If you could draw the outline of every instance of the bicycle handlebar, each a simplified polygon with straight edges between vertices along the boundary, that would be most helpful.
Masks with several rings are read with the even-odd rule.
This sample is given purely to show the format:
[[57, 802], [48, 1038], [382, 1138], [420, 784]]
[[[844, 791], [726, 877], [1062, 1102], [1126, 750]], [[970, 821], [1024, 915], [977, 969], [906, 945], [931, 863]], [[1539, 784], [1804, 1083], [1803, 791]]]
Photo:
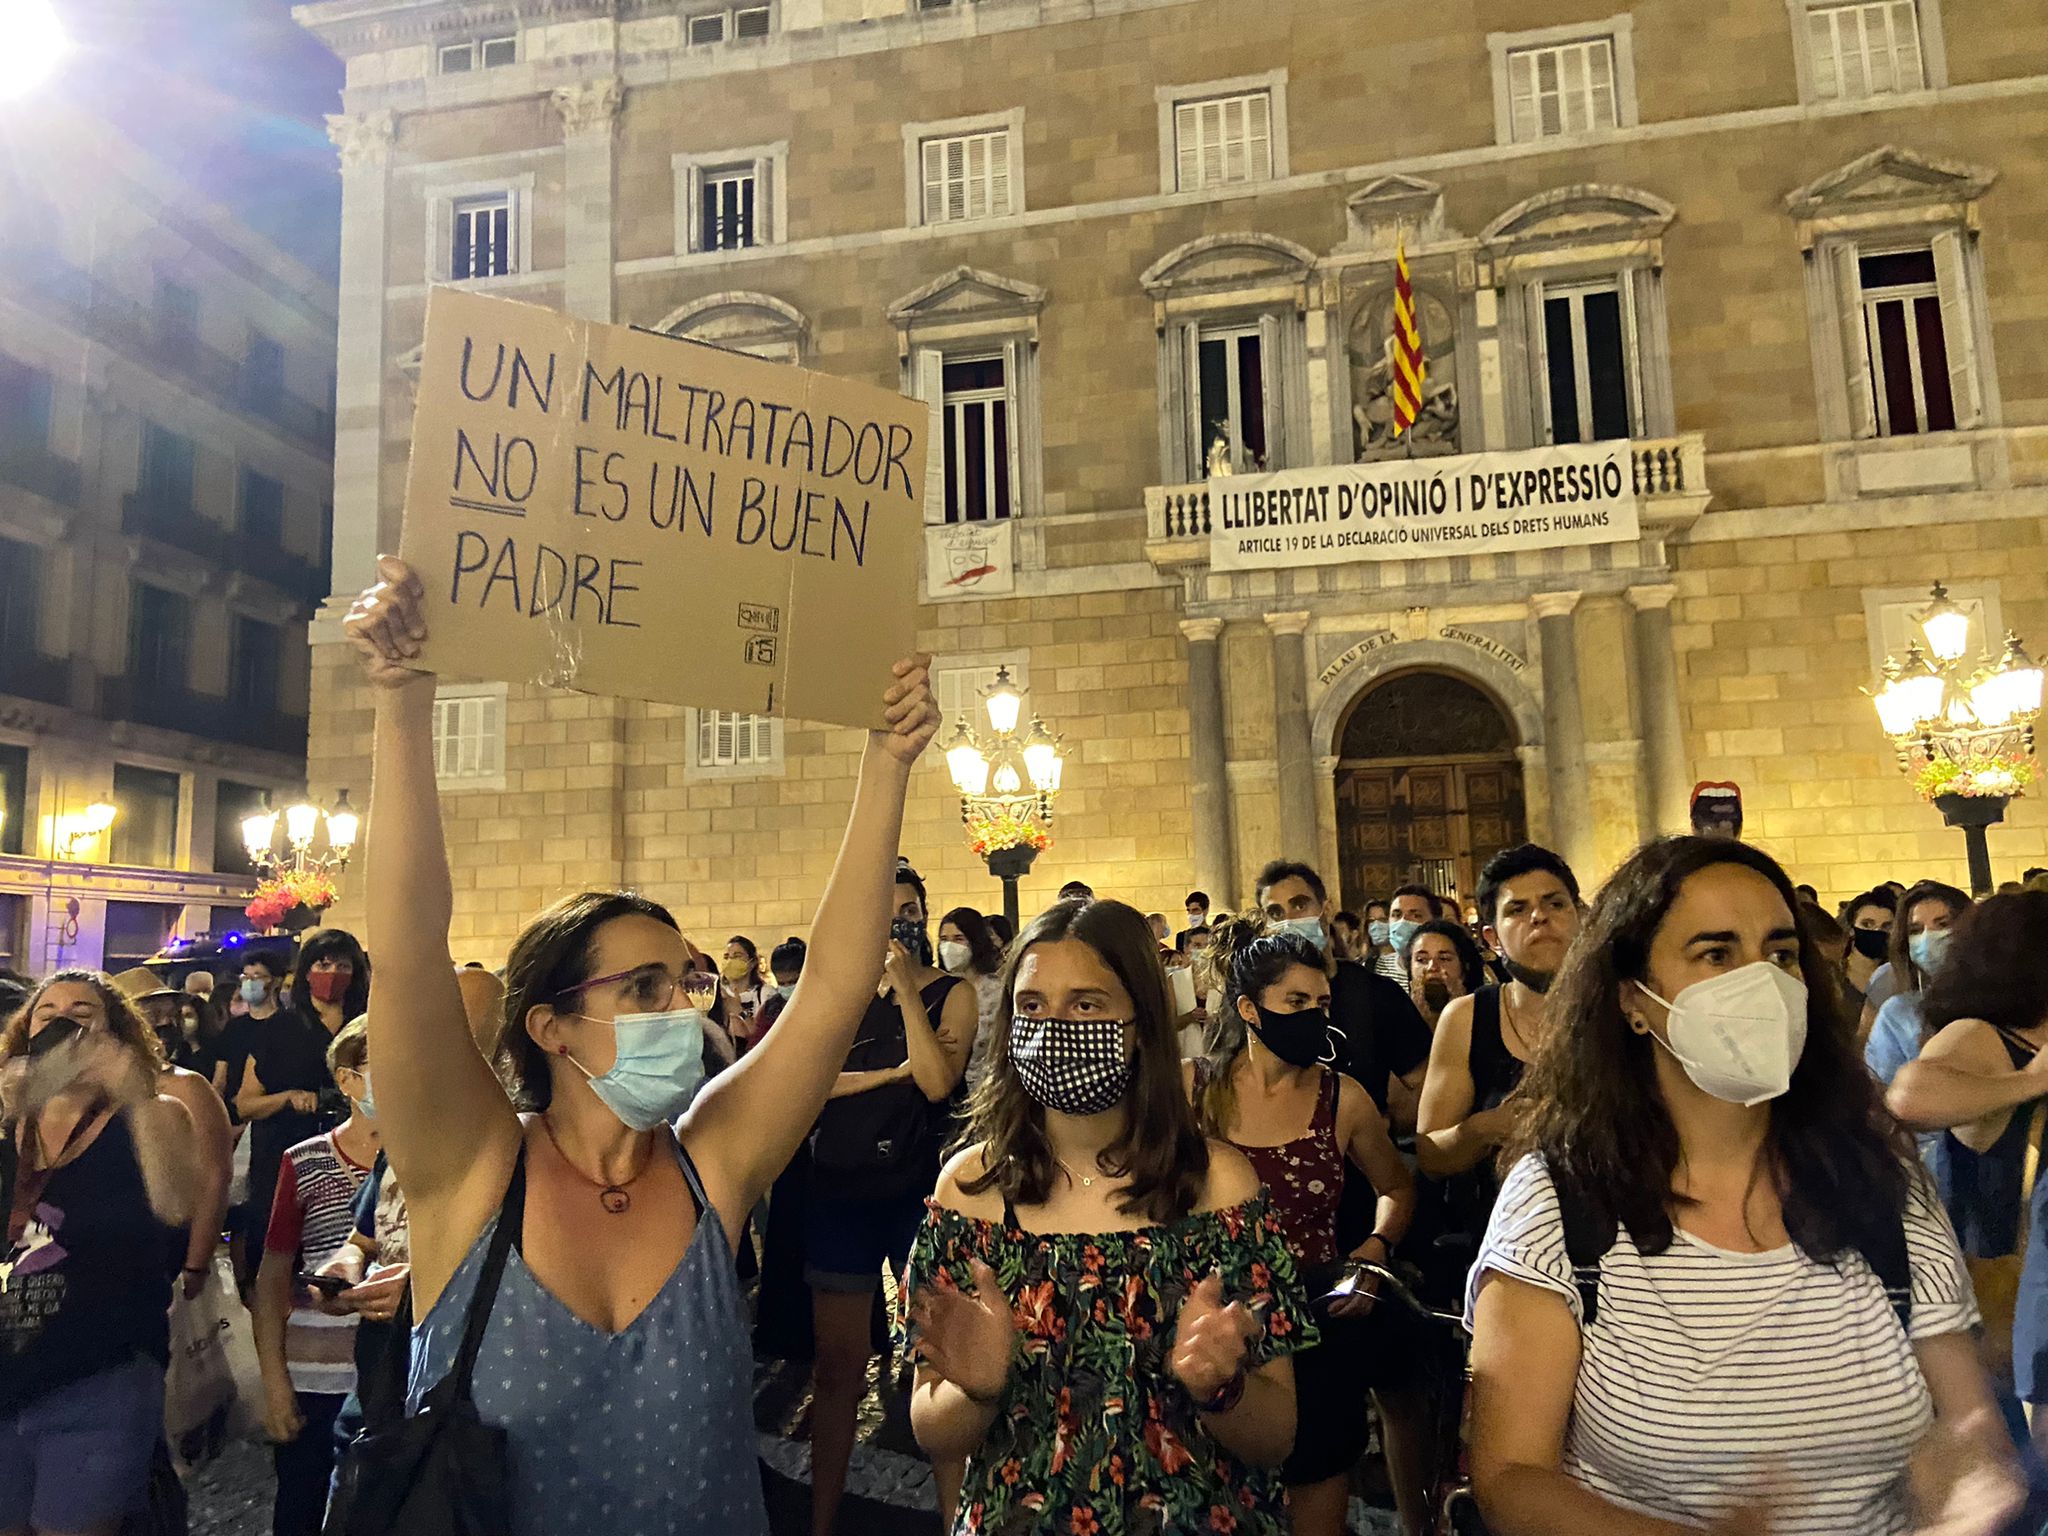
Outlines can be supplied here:
[[1391, 1297], [1419, 1318], [1447, 1327], [1462, 1338], [1469, 1339], [1469, 1334], [1461, 1314], [1436, 1311], [1423, 1302], [1400, 1276], [1388, 1267], [1366, 1261], [1353, 1260], [1347, 1267], [1346, 1278], [1331, 1294], [1351, 1294], [1343, 1288], [1355, 1276], [1370, 1275], [1379, 1282], [1379, 1294]]

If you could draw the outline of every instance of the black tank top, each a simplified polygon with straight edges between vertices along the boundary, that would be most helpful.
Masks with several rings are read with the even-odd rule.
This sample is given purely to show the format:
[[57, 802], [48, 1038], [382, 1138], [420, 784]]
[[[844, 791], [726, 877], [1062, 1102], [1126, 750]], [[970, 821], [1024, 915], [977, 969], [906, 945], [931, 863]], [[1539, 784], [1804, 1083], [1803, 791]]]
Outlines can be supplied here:
[[1474, 1089], [1473, 1110], [1478, 1111], [1498, 1107], [1521, 1082], [1526, 1066], [1507, 1049], [1502, 1032], [1502, 988], [1497, 985], [1488, 985], [1474, 992], [1472, 1030], [1468, 1053], [1468, 1066]]
[[[0, 1418], [17, 1413], [43, 1395], [139, 1357], [165, 1364], [168, 1359], [168, 1309], [183, 1236], [157, 1219], [149, 1203], [127, 1115], [117, 1112], [77, 1158], [53, 1171], [35, 1196], [20, 1237], [7, 1248], [0, 1294]], [[24, 1150], [16, 1181], [35, 1178]]]
[[[1987, 1259], [2010, 1257], [2019, 1251], [2022, 1214], [2027, 1201], [2025, 1161], [2038, 1100], [2015, 1107], [1999, 1139], [1983, 1153], [1974, 1152], [1949, 1132], [1951, 1185], [1949, 1207], [1963, 1251], [1972, 1258]], [[2035, 1048], [2025, 1039], [1994, 1026], [2015, 1070], [2024, 1070], [2034, 1058]]]

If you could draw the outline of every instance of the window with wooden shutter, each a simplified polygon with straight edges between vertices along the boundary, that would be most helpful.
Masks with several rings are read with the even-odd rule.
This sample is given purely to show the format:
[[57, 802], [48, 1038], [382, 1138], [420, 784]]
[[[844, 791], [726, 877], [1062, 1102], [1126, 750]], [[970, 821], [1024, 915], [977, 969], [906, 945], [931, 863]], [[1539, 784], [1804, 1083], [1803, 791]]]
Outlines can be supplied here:
[[506, 733], [506, 688], [502, 685], [443, 685], [436, 695], [433, 723], [433, 741], [438, 783], [443, 790], [468, 790], [501, 787], [504, 781]]
[[1272, 93], [1261, 91], [1176, 103], [1174, 112], [1178, 190], [1185, 191], [1268, 180], [1273, 176]]
[[513, 271], [512, 242], [513, 199], [510, 192], [456, 200], [452, 210], [453, 233], [449, 277], [456, 281], [505, 275]]
[[1005, 216], [1011, 211], [1010, 136], [1007, 129], [927, 139], [922, 144], [925, 224], [934, 224]]
[[728, 769], [761, 768], [779, 765], [781, 758], [781, 722], [774, 718], [708, 710], [695, 711], [696, 747], [694, 766], [701, 769]]
[[1813, 92], [1819, 100], [1849, 100], [1922, 89], [1925, 84], [1924, 56], [1916, 0], [1865, 0], [1861, 3], [1822, 6], [1811, 11], [1807, 19]]
[[1520, 143], [1611, 129], [1619, 122], [1613, 39], [1604, 36], [1550, 46], [1515, 50], [1508, 57], [1512, 141]]

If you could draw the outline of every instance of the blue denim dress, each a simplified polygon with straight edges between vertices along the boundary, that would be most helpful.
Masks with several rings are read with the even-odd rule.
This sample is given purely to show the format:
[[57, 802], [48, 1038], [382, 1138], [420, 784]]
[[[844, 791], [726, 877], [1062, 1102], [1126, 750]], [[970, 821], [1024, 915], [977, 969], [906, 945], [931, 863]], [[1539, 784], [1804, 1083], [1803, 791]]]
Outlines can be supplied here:
[[[768, 1536], [751, 1404], [753, 1362], [732, 1247], [688, 1156], [678, 1144], [677, 1156], [699, 1211], [696, 1232], [682, 1260], [653, 1300], [626, 1329], [610, 1334], [580, 1319], [537, 1281], [516, 1245], [509, 1256], [475, 1369], [474, 1395], [481, 1417], [508, 1432], [515, 1536], [603, 1531], [604, 1536]], [[408, 1410], [452, 1367], [495, 1220], [487, 1225], [414, 1335]]]

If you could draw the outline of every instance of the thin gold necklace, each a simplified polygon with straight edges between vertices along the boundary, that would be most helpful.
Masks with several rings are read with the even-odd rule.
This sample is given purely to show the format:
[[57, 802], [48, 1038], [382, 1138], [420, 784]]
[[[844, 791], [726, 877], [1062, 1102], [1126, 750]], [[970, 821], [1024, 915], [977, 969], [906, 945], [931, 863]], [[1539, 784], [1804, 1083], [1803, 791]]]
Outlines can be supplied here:
[[600, 1203], [607, 1213], [615, 1215], [623, 1214], [630, 1208], [631, 1200], [629, 1189], [646, 1171], [652, 1156], [651, 1142], [648, 1158], [642, 1161], [641, 1166], [622, 1183], [607, 1182], [585, 1174], [562, 1151], [546, 1116], [539, 1116], [544, 1131], [557, 1156], [572, 1173], [598, 1190]]
[[1084, 1177], [1079, 1175], [1056, 1154], [1052, 1154], [1054, 1161], [1067, 1175], [1071, 1181], [1079, 1184], [1082, 1189], [1090, 1189], [1096, 1181], [1096, 1176]]

